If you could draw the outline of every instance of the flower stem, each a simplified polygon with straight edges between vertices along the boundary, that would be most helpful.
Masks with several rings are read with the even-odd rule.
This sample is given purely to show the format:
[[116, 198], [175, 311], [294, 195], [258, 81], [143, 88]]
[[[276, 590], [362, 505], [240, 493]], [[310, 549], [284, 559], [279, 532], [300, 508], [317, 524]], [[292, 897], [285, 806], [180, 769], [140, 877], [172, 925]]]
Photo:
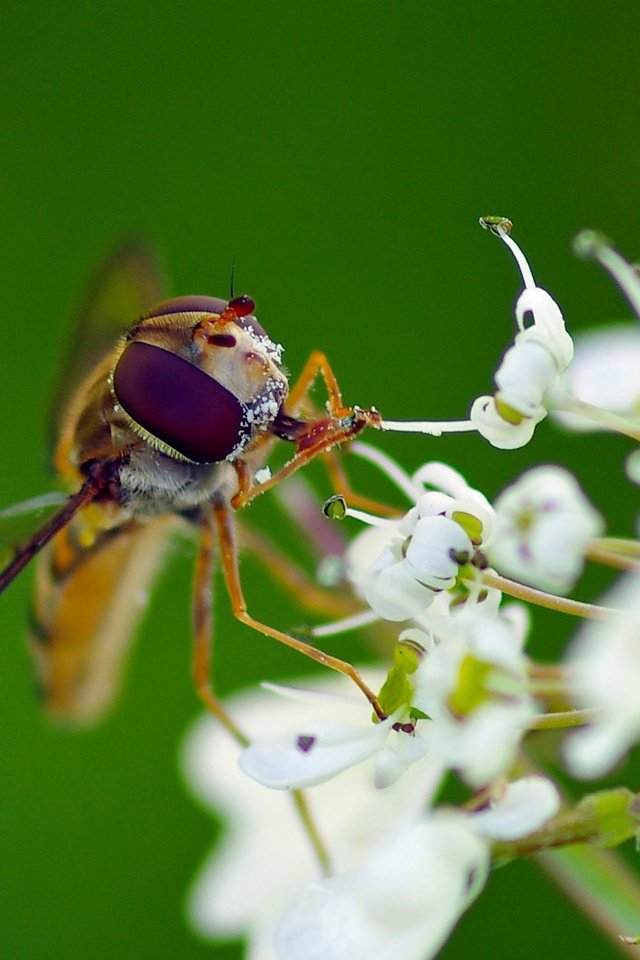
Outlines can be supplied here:
[[632, 570], [638, 568], [640, 560], [640, 545], [639, 541], [622, 538], [599, 538], [592, 541], [586, 551], [586, 557], [591, 561], [623, 570]]
[[481, 582], [487, 586], [495, 588], [508, 595], [523, 601], [569, 615], [589, 619], [608, 619], [613, 617], [618, 613], [615, 609], [582, 602], [544, 592], [508, 579], [498, 574], [485, 571], [481, 577]]
[[612, 944], [618, 947], [626, 956], [638, 959], [638, 948], [621, 940], [622, 935], [637, 935], [640, 927], [640, 884], [636, 875], [623, 861], [617, 851], [576, 845], [566, 848], [537, 854], [535, 860], [555, 882], [582, 910], [591, 921], [610, 936]]
[[554, 399], [553, 409], [579, 415], [612, 432], [619, 433], [640, 442], [640, 426], [635, 422], [582, 400], [566, 396], [562, 398]]
[[572, 710], [542, 714], [533, 718], [529, 723], [528, 729], [535, 730], [566, 729], [585, 725], [594, 721], [600, 712], [595, 709], [582, 709], [580, 710]]
[[294, 790], [291, 794], [296, 811], [299, 817], [305, 832], [308, 836], [321, 869], [324, 876], [329, 876], [331, 872], [331, 861], [326, 847], [320, 835], [316, 824], [312, 816], [305, 793], [301, 790]]

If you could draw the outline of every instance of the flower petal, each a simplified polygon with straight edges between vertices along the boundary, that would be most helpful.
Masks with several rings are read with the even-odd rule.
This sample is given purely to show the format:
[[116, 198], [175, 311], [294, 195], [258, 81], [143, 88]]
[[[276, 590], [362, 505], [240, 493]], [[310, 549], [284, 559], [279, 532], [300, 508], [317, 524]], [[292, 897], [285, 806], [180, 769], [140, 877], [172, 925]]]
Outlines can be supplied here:
[[255, 741], [241, 753], [239, 760], [240, 767], [245, 774], [268, 788], [289, 790], [302, 789], [325, 781], [373, 755], [384, 742], [393, 720], [390, 718], [382, 723], [356, 727], [344, 725], [320, 726], [303, 729], [299, 733], [269, 742]]
[[473, 826], [480, 834], [496, 840], [513, 840], [529, 835], [542, 827], [560, 808], [560, 798], [557, 788], [549, 779], [541, 776], [529, 776], [509, 784], [504, 793], [490, 808], [472, 814]]

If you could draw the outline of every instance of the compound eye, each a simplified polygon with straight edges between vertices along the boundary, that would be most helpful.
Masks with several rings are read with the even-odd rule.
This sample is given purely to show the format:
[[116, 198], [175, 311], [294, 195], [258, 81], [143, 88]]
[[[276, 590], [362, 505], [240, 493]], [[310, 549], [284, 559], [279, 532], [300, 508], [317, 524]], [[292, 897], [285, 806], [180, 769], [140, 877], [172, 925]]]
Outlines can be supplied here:
[[130, 418], [152, 436], [166, 444], [188, 459], [200, 463], [209, 463], [224, 460], [247, 435], [243, 427], [243, 407], [235, 396], [217, 381], [200, 369], [177, 355], [162, 348], [136, 340], [127, 345], [114, 369], [113, 387], [116, 398]]
[[199, 313], [221, 314], [227, 307], [227, 301], [214, 297], [193, 295], [180, 297], [165, 301], [155, 306], [145, 315], [146, 319], [169, 314], [194, 312]]

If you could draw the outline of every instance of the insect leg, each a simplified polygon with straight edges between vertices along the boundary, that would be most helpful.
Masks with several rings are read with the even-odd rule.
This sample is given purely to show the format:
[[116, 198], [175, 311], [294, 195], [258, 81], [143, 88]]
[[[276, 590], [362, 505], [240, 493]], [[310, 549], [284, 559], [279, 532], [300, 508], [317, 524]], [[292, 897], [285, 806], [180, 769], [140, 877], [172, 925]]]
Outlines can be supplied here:
[[212, 590], [214, 566], [215, 528], [212, 519], [211, 509], [206, 505], [202, 508], [200, 524], [200, 540], [195, 570], [193, 594], [194, 645], [193, 656], [193, 678], [198, 695], [206, 707], [223, 725], [242, 746], [248, 746], [249, 740], [238, 728], [213, 692], [210, 676], [211, 666], [212, 632], [213, 621], [212, 612]]
[[336, 493], [343, 496], [349, 505], [383, 517], [395, 518], [402, 515], [402, 511], [389, 505], [360, 494], [356, 491], [352, 487], [343, 465], [342, 451], [335, 449], [324, 452], [323, 458], [333, 487]]
[[66, 526], [77, 512], [97, 497], [100, 492], [108, 483], [107, 479], [89, 476], [85, 481], [79, 491], [70, 497], [62, 508], [34, 534], [26, 544], [17, 550], [13, 559], [0, 573], [0, 594], [13, 580], [56, 534]]
[[318, 375], [322, 375], [328, 394], [328, 406], [332, 415], [338, 417], [347, 415], [351, 412], [350, 408], [344, 406], [341, 391], [334, 373], [325, 354], [320, 351], [313, 351], [309, 357], [299, 377], [289, 395], [287, 406], [293, 413], [297, 413], [299, 409], [306, 399], [310, 389]]
[[330, 655], [305, 642], [255, 619], [248, 612], [239, 576], [238, 555], [232, 512], [228, 504], [218, 497], [213, 504], [213, 512], [218, 534], [224, 576], [234, 616], [243, 623], [261, 633], [274, 639], [294, 649], [321, 664], [350, 677], [363, 693], [380, 719], [386, 718], [375, 695], [369, 688], [353, 665]]
[[239, 527], [239, 542], [241, 547], [247, 549], [265, 569], [273, 579], [287, 590], [301, 607], [315, 613], [330, 617], [343, 617], [356, 612], [361, 608], [361, 604], [347, 596], [337, 595], [335, 590], [326, 589], [314, 582], [302, 568], [283, 552], [267, 537], [262, 533], [243, 525]]

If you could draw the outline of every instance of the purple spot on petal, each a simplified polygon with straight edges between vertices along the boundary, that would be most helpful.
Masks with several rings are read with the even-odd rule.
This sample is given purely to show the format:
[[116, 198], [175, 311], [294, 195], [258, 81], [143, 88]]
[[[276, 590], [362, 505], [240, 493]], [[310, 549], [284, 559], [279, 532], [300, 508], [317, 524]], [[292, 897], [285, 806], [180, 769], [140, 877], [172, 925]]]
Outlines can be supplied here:
[[301, 735], [297, 738], [296, 745], [301, 752], [305, 753], [309, 752], [316, 742], [316, 738], [314, 736], [306, 735]]

